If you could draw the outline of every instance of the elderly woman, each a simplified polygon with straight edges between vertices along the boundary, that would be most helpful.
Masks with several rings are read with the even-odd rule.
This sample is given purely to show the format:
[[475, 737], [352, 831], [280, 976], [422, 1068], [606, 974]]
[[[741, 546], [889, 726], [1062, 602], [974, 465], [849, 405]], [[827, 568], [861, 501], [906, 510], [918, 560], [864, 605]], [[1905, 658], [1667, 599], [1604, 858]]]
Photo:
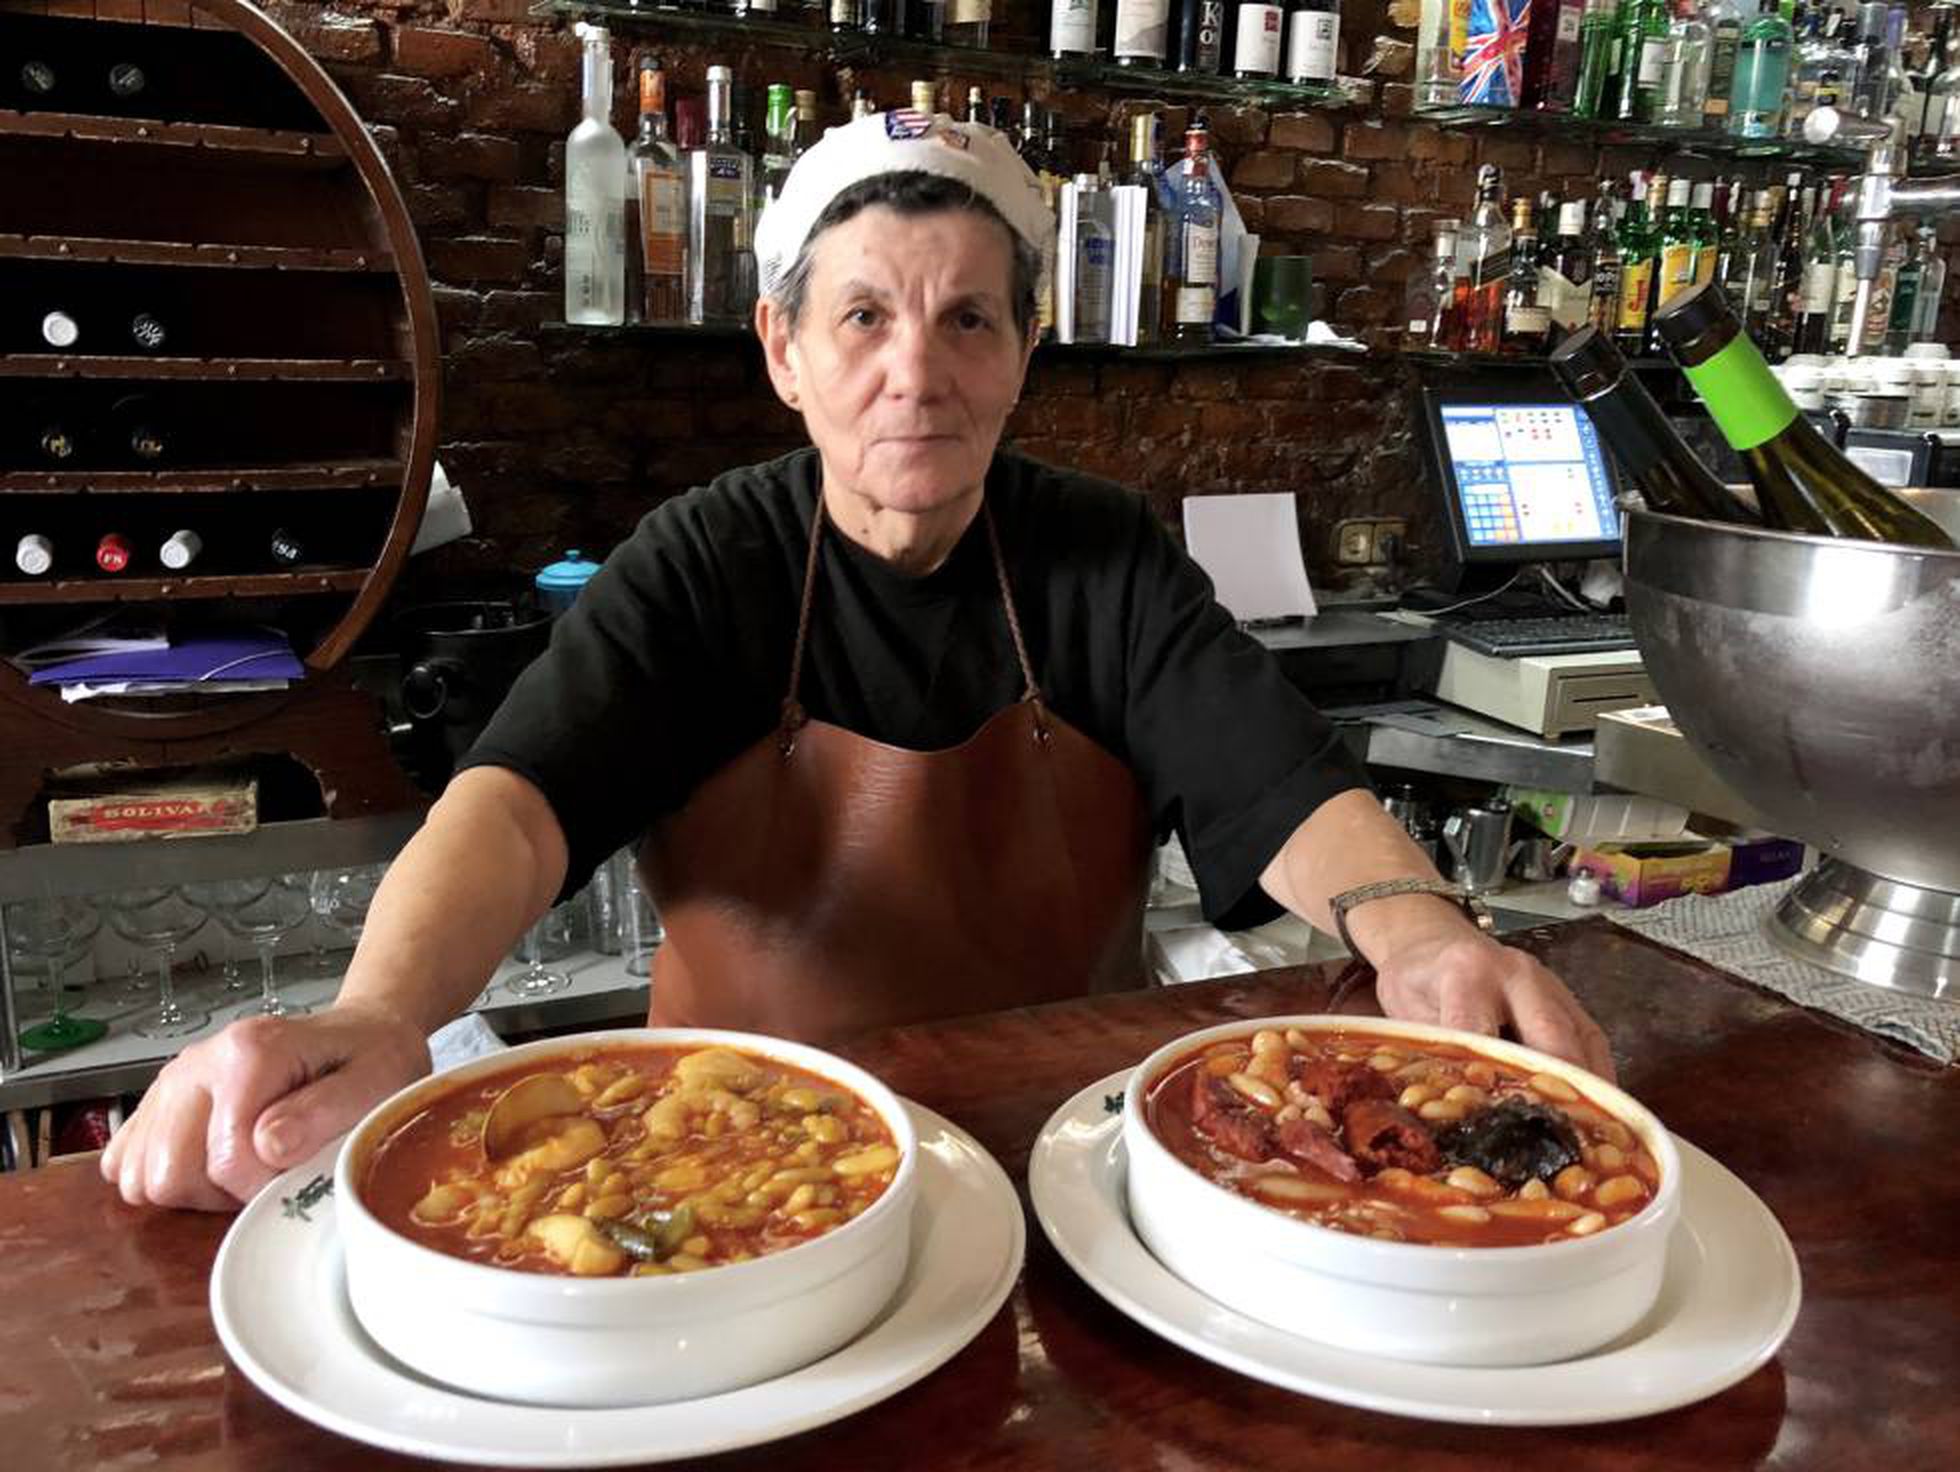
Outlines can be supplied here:
[[1034, 179], [999, 134], [979, 126], [893, 113], [835, 129], [800, 161], [758, 230], [759, 332], [776, 392], [803, 416], [813, 447], [729, 474], [652, 512], [591, 582], [388, 874], [337, 1003], [315, 1017], [241, 1022], [174, 1060], [103, 1160], [127, 1200], [219, 1208], [234, 1205], [428, 1066], [424, 1035], [464, 1008], [528, 924], [632, 840], [668, 928], [652, 988], [654, 1021], [742, 1027], [809, 1038], [1141, 984], [1141, 902], [1152, 833], [1181, 834], [1212, 919], [1242, 926], [1286, 909], [1343, 934], [1375, 967], [1387, 1012], [1488, 1032], [1509, 1023], [1527, 1041], [1609, 1072], [1605, 1039], [1553, 975], [1482, 933], [1370, 793], [1333, 732], [1212, 598], [1209, 585], [1136, 495], [999, 450], [1036, 341], [1034, 310], [1050, 223]]

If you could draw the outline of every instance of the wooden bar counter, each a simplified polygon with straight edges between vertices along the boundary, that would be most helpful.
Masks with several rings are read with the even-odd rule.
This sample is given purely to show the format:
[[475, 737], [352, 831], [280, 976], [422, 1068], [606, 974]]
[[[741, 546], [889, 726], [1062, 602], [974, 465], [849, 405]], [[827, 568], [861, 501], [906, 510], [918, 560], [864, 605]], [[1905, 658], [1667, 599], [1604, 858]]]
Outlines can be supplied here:
[[[1362, 1412], [1267, 1387], [1190, 1355], [1133, 1323], [1077, 1280], [1030, 1221], [1027, 1269], [1009, 1302], [973, 1343], [917, 1386], [836, 1425], [705, 1463], [732, 1469], [1069, 1469], [1349, 1468], [1383, 1472], [1778, 1468], [1778, 1472], [1912, 1472], [1960, 1467], [1960, 1069], [1944, 1068], [1594, 920], [1518, 938], [1567, 978], [1613, 1037], [1623, 1083], [1680, 1134], [1710, 1152], [1758, 1192], [1785, 1225], [1802, 1265], [1805, 1300], [1793, 1334], [1774, 1361], [1713, 1400], [1643, 1421], [1563, 1430], [1505, 1430], [1434, 1424]], [[207, 1310], [207, 1277], [228, 1218], [126, 1208], [85, 1162], [0, 1180], [0, 1466], [20, 1472], [72, 1469], [369, 1469], [423, 1465], [318, 1430], [267, 1400], [226, 1361]], [[1326, 1007], [1332, 968], [1285, 971], [939, 1024], [870, 1039], [847, 1051], [895, 1087], [965, 1126], [1023, 1183], [1030, 1145], [1063, 1099], [1183, 1031], [1229, 1019]]]

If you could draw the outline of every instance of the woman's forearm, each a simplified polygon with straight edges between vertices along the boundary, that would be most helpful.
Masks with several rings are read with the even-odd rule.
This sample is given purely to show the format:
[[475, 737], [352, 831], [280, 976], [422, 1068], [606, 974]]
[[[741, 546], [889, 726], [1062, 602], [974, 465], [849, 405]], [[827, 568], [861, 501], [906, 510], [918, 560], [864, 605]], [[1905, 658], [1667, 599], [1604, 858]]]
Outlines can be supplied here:
[[427, 821], [395, 860], [376, 893], [337, 1004], [382, 1011], [430, 1031], [461, 1013], [526, 929], [544, 911], [563, 883], [567, 857], [562, 831], [543, 796], [525, 779], [505, 769], [481, 766], [458, 775], [430, 811]]

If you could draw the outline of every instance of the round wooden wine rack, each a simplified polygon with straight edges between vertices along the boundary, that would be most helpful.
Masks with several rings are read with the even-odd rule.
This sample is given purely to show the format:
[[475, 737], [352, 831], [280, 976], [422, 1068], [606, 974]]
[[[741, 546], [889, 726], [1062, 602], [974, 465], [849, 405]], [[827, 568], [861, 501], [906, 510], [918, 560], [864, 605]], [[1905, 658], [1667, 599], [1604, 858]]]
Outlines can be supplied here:
[[[425, 267], [403, 198], [372, 139], [338, 87], [289, 34], [243, 0], [98, 0], [96, 5], [0, 0], [0, 349], [0, 654], [8, 654], [116, 607], [138, 605], [174, 620], [213, 614], [285, 629], [309, 676], [285, 692], [68, 705], [0, 662], [0, 731], [20, 732], [23, 719], [68, 732], [58, 754], [73, 759], [90, 736], [106, 739], [105, 759], [140, 760], [155, 742], [207, 739], [280, 716], [313, 685], [347, 683], [333, 673], [381, 607], [421, 522], [433, 463], [440, 368], [437, 325]], [[162, 546], [184, 529], [202, 544], [188, 567], [166, 567]], [[111, 534], [130, 549], [127, 567], [104, 571], [96, 554]], [[15, 554], [29, 536], [53, 562], [44, 570], [23, 570]]]

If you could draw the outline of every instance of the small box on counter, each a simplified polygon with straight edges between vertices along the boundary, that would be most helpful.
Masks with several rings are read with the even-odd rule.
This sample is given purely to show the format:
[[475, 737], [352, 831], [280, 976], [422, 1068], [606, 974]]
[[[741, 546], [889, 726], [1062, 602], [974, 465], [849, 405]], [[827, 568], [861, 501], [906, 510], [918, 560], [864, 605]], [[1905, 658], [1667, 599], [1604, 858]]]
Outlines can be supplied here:
[[1573, 869], [1598, 876], [1604, 895], [1639, 909], [1687, 894], [1716, 894], [1788, 877], [1802, 867], [1803, 844], [1788, 840], [1771, 838], [1730, 844], [1694, 840], [1633, 844], [1606, 843], [1580, 849], [1572, 862]]
[[1690, 817], [1689, 809], [1657, 798], [1618, 794], [1581, 795], [1538, 789], [1510, 787], [1505, 792], [1516, 814], [1548, 837], [1571, 842], [1632, 842], [1679, 839], [1687, 830]]
[[85, 776], [70, 776], [63, 792], [49, 798], [50, 838], [58, 844], [94, 843], [248, 833], [257, 828], [257, 779], [244, 773], [206, 771], [167, 775], [94, 771]]

